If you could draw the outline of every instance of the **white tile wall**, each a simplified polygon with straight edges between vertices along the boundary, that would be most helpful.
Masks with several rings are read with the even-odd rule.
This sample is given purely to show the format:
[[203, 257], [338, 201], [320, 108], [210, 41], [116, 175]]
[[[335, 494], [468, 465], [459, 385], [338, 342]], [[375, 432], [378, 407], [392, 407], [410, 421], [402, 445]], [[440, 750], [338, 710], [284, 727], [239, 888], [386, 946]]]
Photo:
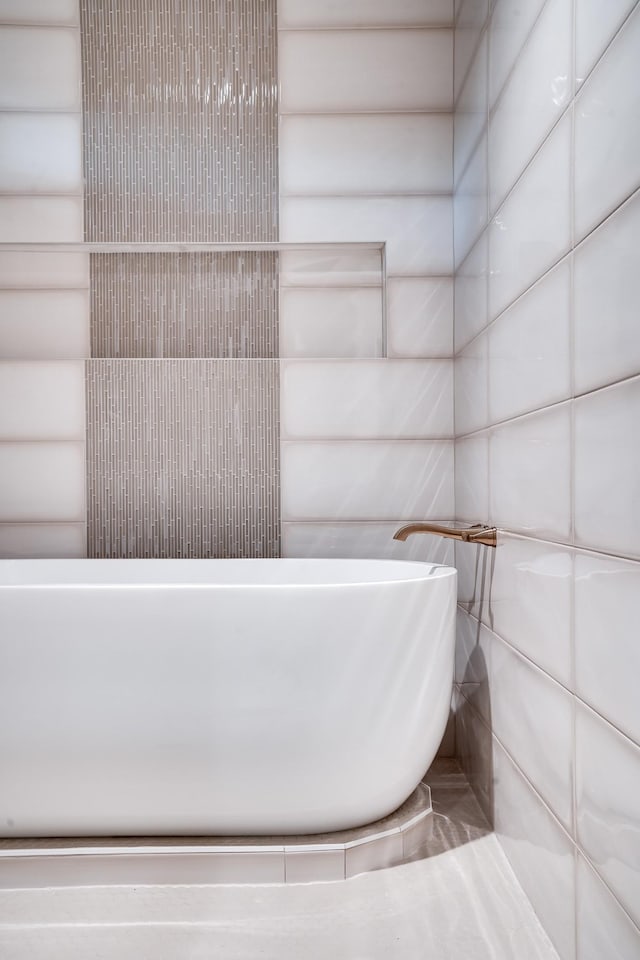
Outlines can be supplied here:
[[79, 289], [44, 290], [40, 289], [4, 289], [0, 288], [0, 359], [60, 359], [85, 358], [89, 356], [88, 291]]
[[370, 26], [451, 26], [453, 18], [453, 7], [452, 0], [395, 0], [394, 4], [386, 0], [348, 0], [338, 3], [333, 0], [314, 0], [313, 4], [305, 0], [280, 0], [278, 8], [278, 22], [280, 28], [323, 27], [360, 27], [364, 23]]
[[453, 281], [452, 277], [412, 278], [389, 278], [387, 282], [387, 316], [388, 356], [393, 357], [450, 357], [453, 351], [453, 310], [454, 306]]
[[[467, 522], [487, 520], [501, 527], [495, 552], [456, 547], [461, 617], [478, 616], [459, 633], [458, 659], [478, 651], [468, 637], [490, 638], [487, 676], [480, 693], [461, 683], [457, 727], [460, 758], [497, 830], [516, 873], [563, 960], [640, 957], [637, 796], [640, 765], [640, 711], [637, 694], [637, 602], [640, 579], [639, 481], [640, 359], [637, 317], [640, 236], [637, 53], [640, 37], [640, 7], [632, 1], [560, 0], [465, 0], [456, 29], [456, 85], [461, 89], [461, 70], [482, 73], [482, 33], [488, 35], [489, 221], [455, 276], [456, 422], [456, 513]], [[458, 256], [478, 228], [474, 208], [465, 206], [461, 177], [456, 183], [454, 239]], [[454, 134], [454, 153], [465, 150], [465, 99], [459, 96]], [[485, 340], [489, 428], [467, 434], [484, 421], [483, 363]]]
[[44, 252], [18, 252], [9, 250], [0, 252], [0, 289], [5, 288], [14, 290], [22, 288], [26, 290], [41, 288], [48, 291], [62, 289], [89, 288], [89, 255], [80, 253]]
[[20, 558], [24, 559], [43, 558], [75, 558], [84, 557], [86, 553], [86, 523], [30, 523], [26, 524], [14, 523], [0, 523], [0, 558]]
[[425, 561], [453, 565], [453, 542], [438, 537], [418, 536], [409, 538], [406, 542], [394, 541], [393, 535], [405, 521], [397, 520], [392, 522], [344, 523], [321, 522], [311, 523], [288, 522], [283, 524], [283, 552], [289, 557], [385, 558], [402, 560]]
[[0, 522], [85, 522], [84, 442], [61, 442], [0, 442]]
[[84, 363], [80, 361], [28, 362], [10, 361], [0, 363], [0, 441], [11, 440], [83, 440], [85, 429], [85, 408]]
[[0, 31], [0, 110], [49, 110], [79, 112], [81, 108], [80, 69], [80, 46], [77, 28], [63, 29], [59, 27], [14, 27], [4, 26]]
[[81, 194], [83, 178], [81, 156], [81, 142], [82, 136], [80, 115], [65, 114], [17, 113], [0, 113], [0, 192], [18, 194]]
[[454, 199], [454, 248], [456, 265], [460, 265], [486, 225], [487, 211], [487, 136], [483, 134], [460, 180]]
[[280, 355], [284, 357], [378, 357], [382, 355], [383, 323], [382, 291], [377, 288], [305, 288], [281, 287], [279, 306], [280, 338]]
[[83, 202], [80, 196], [0, 196], [0, 243], [72, 243], [81, 239], [83, 230]]
[[456, 105], [455, 122], [454, 178], [457, 183], [465, 168], [483, 130], [486, 126], [487, 106], [487, 35], [483, 35], [471, 68], [462, 88]]
[[10, 22], [41, 24], [47, 23], [56, 24], [78, 25], [79, 19], [78, 0], [0, 0], [0, 23], [12, 23]]

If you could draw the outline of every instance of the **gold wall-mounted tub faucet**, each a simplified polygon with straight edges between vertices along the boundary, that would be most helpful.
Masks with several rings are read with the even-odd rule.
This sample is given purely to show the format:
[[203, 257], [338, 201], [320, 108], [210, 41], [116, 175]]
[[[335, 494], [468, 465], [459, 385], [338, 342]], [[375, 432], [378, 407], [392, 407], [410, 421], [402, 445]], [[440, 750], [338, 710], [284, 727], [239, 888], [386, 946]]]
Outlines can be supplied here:
[[463, 528], [450, 527], [426, 522], [414, 522], [403, 526], [394, 533], [393, 539], [404, 541], [410, 536], [417, 533], [429, 533], [465, 542], [484, 544], [495, 548], [497, 544], [497, 528], [479, 524]]

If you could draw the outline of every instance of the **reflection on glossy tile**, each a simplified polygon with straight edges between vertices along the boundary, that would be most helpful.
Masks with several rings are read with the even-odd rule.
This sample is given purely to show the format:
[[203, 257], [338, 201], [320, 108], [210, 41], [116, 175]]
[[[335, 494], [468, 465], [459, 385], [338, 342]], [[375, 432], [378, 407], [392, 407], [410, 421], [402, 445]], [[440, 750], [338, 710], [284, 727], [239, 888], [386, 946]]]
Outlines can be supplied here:
[[576, 775], [578, 840], [604, 879], [636, 922], [640, 922], [640, 821], [637, 798], [640, 794], [640, 749], [625, 737], [587, 708], [578, 704], [576, 719]]
[[0, 21], [8, 23], [14, 22], [21, 23], [35, 23], [40, 24], [44, 23], [67, 24], [78, 25], [78, 9], [77, 0], [0, 0]]
[[464, 0], [460, 6], [459, 17], [456, 23], [454, 77], [454, 92], [457, 99], [473, 57], [489, 10], [489, 0]]
[[326, 250], [301, 248], [282, 250], [279, 255], [279, 279], [281, 287], [311, 287], [315, 288], [372, 287], [382, 288], [382, 269], [381, 250], [364, 248], [344, 250], [337, 248]]
[[529, 786], [500, 746], [495, 744], [494, 755], [495, 797], [495, 829], [519, 882], [530, 900], [545, 930], [549, 935], [562, 960], [571, 960], [575, 954], [574, 913], [575, 891], [573, 846], [569, 838]]
[[451, 355], [453, 350], [453, 279], [448, 277], [431, 278], [389, 278], [387, 282], [387, 303], [388, 353], [389, 357], [446, 357]]
[[570, 239], [571, 118], [569, 112], [555, 128], [491, 223], [490, 248], [491, 281], [489, 293], [490, 317], [494, 318], [569, 249]]
[[[458, 692], [456, 706], [456, 734], [457, 752], [462, 767], [486, 820], [493, 825], [494, 819], [494, 782], [492, 750], [493, 745], [490, 727], [480, 719], [475, 710], [464, 696]], [[437, 795], [434, 791], [434, 809], [437, 813]], [[438, 828], [437, 818], [434, 824], [436, 833]]]
[[281, 195], [295, 194], [330, 195], [447, 193], [451, 190], [452, 119], [450, 115], [436, 115], [385, 114], [374, 116], [282, 116], [279, 137], [279, 171]]
[[68, 288], [89, 288], [89, 255], [82, 253], [62, 253], [54, 252], [32, 253], [9, 251], [1, 251], [0, 256], [0, 289], [9, 288], [14, 292], [21, 288], [25, 288], [23, 295], [26, 297], [33, 288], [41, 288], [46, 290], [48, 295], [54, 290], [64, 290], [68, 293]]
[[495, 562], [495, 550], [485, 545], [475, 545], [456, 542], [455, 547], [456, 567], [458, 571], [458, 601], [465, 611], [486, 622], [486, 610], [491, 597], [493, 570]]
[[576, 99], [575, 114], [575, 228], [577, 240], [583, 237], [640, 185], [640, 171], [637, 160], [640, 150], [640, 125], [636, 122], [640, 103], [637, 80], [637, 52], [640, 41], [640, 8], [637, 8], [617, 38], [611, 45]]
[[572, 560], [571, 551], [549, 544], [503, 534], [495, 553], [495, 563], [490, 598], [489, 623], [496, 633], [507, 640], [529, 658], [566, 686], [571, 685], [571, 616]]
[[452, 31], [409, 30], [309, 31], [281, 32], [279, 39], [279, 76], [281, 88], [280, 109], [284, 113], [386, 111], [401, 110], [445, 110], [451, 107]]
[[487, 370], [488, 354], [488, 338], [486, 333], [478, 337], [461, 352], [456, 359], [455, 398], [456, 435], [460, 435], [485, 427], [488, 422]]
[[459, 183], [454, 199], [454, 236], [455, 262], [459, 266], [487, 224], [487, 165], [486, 136], [482, 136]]
[[342, 848], [334, 850], [297, 852], [299, 851], [285, 851], [286, 883], [311, 883], [337, 881], [345, 878], [345, 852]]
[[22, 243], [77, 242], [83, 240], [83, 202], [81, 197], [62, 196], [52, 197], [0, 196], [0, 243]]
[[21, 443], [3, 442], [0, 446], [0, 521], [23, 522], [57, 521], [62, 522], [85, 522], [85, 451], [83, 442], [71, 442]]
[[451, 199], [447, 197], [296, 197], [281, 200], [280, 238], [284, 242], [387, 242], [387, 267], [390, 274], [422, 275], [427, 274], [446, 275], [452, 272], [452, 210]]
[[593, 554], [577, 553], [575, 559], [575, 629], [576, 693], [640, 745], [640, 711], [638, 705], [638, 678], [640, 674], [640, 646], [637, 642], [638, 599], [640, 595], [640, 564]]
[[449, 442], [389, 442], [358, 441], [354, 442], [288, 442], [283, 444], [281, 474], [283, 520], [341, 519], [348, 520], [389, 519], [393, 518], [420, 519], [425, 516], [445, 518], [453, 516], [453, 444]]
[[48, 558], [86, 558], [86, 525], [82, 523], [72, 524], [58, 523], [54, 524], [36, 523], [23, 524], [17, 523], [0, 523], [0, 557], [21, 559]]
[[637, 304], [640, 300], [640, 194], [636, 194], [630, 201], [617, 211], [576, 250], [574, 257], [575, 390], [580, 393], [635, 374], [640, 370], [640, 338], [638, 334]]
[[486, 87], [487, 65], [487, 42], [485, 33], [481, 40], [456, 105], [454, 121], [454, 178], [457, 183], [478, 141], [480, 134], [487, 122], [487, 91]]
[[404, 360], [364, 361], [356, 362], [302, 361], [284, 361], [281, 370], [281, 430], [284, 439], [317, 438], [444, 438], [453, 436], [453, 360]]
[[491, 631], [472, 617], [459, 611], [457, 621], [455, 663], [455, 680], [462, 694], [469, 703], [485, 721], [489, 726], [492, 722], [491, 677], [491, 663], [495, 640]]
[[577, 864], [577, 960], [636, 960], [640, 953], [640, 931], [632, 922], [629, 917], [583, 857], [578, 855]]
[[0, 189], [3, 193], [26, 194], [80, 194], [82, 190], [81, 137], [81, 119], [79, 115], [69, 114], [19, 113], [0, 114]]
[[472, 523], [486, 523], [489, 515], [488, 488], [488, 436], [484, 434], [456, 441], [455, 454], [455, 494], [457, 518]]
[[280, 355], [284, 357], [377, 357], [382, 355], [382, 290], [373, 287], [352, 288], [348, 287], [312, 289], [281, 287], [279, 303], [280, 338]]
[[32, 362], [10, 362], [0, 362], [0, 440], [23, 440], [84, 439], [85, 427], [85, 396], [84, 363], [80, 361]]
[[456, 353], [487, 325], [488, 254], [488, 235], [485, 231], [463, 263], [456, 269], [455, 284], [455, 347]]
[[490, 28], [489, 105], [493, 106], [523, 46], [538, 15], [544, 4], [544, 0], [521, 0], [516, 5], [509, 0], [497, 0], [492, 13]]
[[404, 521], [398, 520], [393, 522], [343, 523], [320, 522], [312, 523], [284, 523], [282, 529], [282, 556], [287, 557], [387, 558], [431, 562], [454, 566], [453, 542], [444, 538], [421, 536], [410, 537], [406, 542], [395, 541], [392, 536]]
[[80, 111], [80, 46], [77, 30], [39, 27], [4, 26], [0, 32], [0, 109], [17, 110], [41, 110]]
[[575, 522], [576, 542], [588, 547], [595, 547], [621, 555], [640, 557], [640, 514], [634, 506], [640, 502], [640, 448], [638, 444], [638, 424], [640, 420], [640, 377], [581, 398], [575, 402]]
[[0, 289], [0, 359], [30, 359], [34, 360], [84, 358], [89, 355], [89, 307], [87, 290], [4, 290]]
[[391, 866], [402, 861], [403, 851], [402, 835], [398, 832], [383, 837], [373, 838], [361, 843], [356, 843], [348, 846], [345, 852], [345, 862], [346, 878], [353, 877], [366, 872], [380, 868], [380, 865]]
[[569, 264], [565, 262], [546, 276], [503, 314], [489, 330], [489, 410], [491, 422], [500, 421], [567, 398], [571, 394], [570, 311], [571, 278]]
[[626, 17], [636, 4], [637, 0], [607, 0], [606, 5], [599, 0], [577, 0], [576, 7], [576, 83], [583, 82]]
[[447, 26], [452, 23], [453, 13], [451, 0], [397, 0], [391, 5], [385, 0], [351, 0], [347, 3], [336, 4], [334, 0], [316, 0], [311, 4], [306, 0], [279, 0], [278, 9], [278, 24], [280, 28], [324, 27], [401, 26]]
[[546, 411], [511, 421], [492, 430], [490, 442], [490, 523], [514, 532], [524, 532], [537, 537], [548, 535], [566, 540], [570, 533], [570, 411], [568, 405], [562, 405]]

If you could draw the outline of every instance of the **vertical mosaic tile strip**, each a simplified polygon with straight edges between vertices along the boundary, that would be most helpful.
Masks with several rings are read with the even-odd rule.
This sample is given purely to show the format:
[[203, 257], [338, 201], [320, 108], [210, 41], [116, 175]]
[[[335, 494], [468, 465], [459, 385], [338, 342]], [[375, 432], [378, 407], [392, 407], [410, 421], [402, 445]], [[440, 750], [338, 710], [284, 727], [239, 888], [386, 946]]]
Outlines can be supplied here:
[[155, 241], [256, 242], [277, 240], [277, 55], [276, 0], [96, 0], [80, 0], [83, 73], [85, 196], [85, 238], [91, 241]]
[[278, 358], [278, 293], [277, 254], [273, 252], [246, 253], [97, 254], [91, 255], [91, 349], [93, 357], [200, 358], [214, 357], [247, 358]]
[[87, 445], [89, 556], [104, 558], [168, 558], [275, 557], [279, 555], [280, 522], [279, 499], [279, 385], [277, 360], [87, 360]]

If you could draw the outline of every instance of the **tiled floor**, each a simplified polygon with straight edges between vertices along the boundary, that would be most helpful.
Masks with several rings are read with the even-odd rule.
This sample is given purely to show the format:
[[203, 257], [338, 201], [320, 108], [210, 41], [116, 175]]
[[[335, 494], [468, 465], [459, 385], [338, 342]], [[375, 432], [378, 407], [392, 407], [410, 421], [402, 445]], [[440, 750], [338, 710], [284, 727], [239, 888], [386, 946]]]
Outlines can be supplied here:
[[251, 886], [174, 886], [62, 888], [0, 891], [0, 956], [5, 960], [147, 960], [214, 960], [464, 960], [553, 960], [556, 956], [455, 762], [438, 761], [426, 779], [432, 787], [435, 813], [434, 834], [425, 859], [335, 883]]

